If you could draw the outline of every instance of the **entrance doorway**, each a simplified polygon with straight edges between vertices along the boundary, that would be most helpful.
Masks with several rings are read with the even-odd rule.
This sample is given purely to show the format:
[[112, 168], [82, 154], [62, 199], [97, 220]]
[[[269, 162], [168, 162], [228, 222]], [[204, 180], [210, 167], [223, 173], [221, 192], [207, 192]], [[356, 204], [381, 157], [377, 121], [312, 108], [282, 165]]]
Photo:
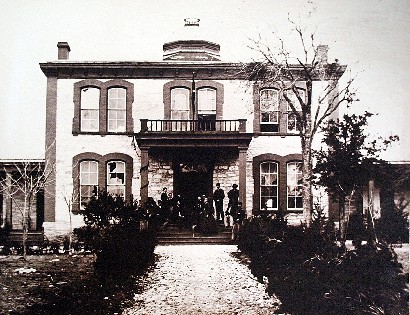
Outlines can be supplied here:
[[180, 195], [185, 202], [186, 205], [190, 206], [194, 205], [198, 197], [204, 195], [210, 197], [212, 194], [212, 185], [213, 163], [209, 162], [197, 161], [199, 162], [176, 160], [174, 163], [174, 195]]

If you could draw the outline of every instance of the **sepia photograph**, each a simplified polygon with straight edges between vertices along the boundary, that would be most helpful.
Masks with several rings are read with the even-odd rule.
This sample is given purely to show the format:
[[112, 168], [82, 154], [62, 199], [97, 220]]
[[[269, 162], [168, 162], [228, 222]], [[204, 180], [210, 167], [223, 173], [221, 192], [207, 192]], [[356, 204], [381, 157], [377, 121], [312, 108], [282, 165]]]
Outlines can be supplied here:
[[409, 315], [409, 221], [410, 199], [410, 90], [407, 75], [410, 71], [410, 2], [406, 0], [224, 0], [152, 0], [1, 1], [0, 38], [0, 92], [3, 97], [0, 112], [0, 313], [14, 315], [249, 315], [277, 314], [298, 315]]

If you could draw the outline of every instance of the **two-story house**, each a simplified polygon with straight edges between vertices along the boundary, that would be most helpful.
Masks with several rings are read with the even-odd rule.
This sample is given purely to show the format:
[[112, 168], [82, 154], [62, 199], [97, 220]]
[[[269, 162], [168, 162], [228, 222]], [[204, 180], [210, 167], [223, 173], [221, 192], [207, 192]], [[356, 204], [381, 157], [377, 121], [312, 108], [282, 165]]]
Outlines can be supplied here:
[[[277, 87], [250, 83], [241, 70], [242, 64], [220, 61], [220, 45], [197, 36], [195, 39], [177, 38], [163, 45], [163, 60], [156, 62], [134, 61], [93, 62], [73, 61], [69, 59], [70, 45], [65, 42], [58, 42], [58, 60], [39, 64], [47, 79], [46, 113], [46, 168], [55, 165], [55, 170], [48, 180], [45, 191], [44, 233], [62, 232], [68, 228], [69, 213], [65, 199], [70, 195], [73, 201], [72, 210], [74, 224], [82, 224], [82, 217], [77, 215], [97, 190], [104, 189], [111, 193], [123, 195], [126, 200], [135, 199], [144, 201], [149, 197], [159, 200], [163, 187], [189, 201], [200, 195], [210, 195], [218, 182], [227, 194], [234, 183], [239, 186], [240, 198], [249, 216], [260, 211], [285, 210], [290, 221], [300, 222], [302, 211], [301, 180], [301, 155], [300, 140], [295, 127], [295, 118]], [[192, 33], [199, 29], [198, 20], [186, 20], [185, 27]], [[300, 81], [300, 95], [304, 95], [305, 83]]]

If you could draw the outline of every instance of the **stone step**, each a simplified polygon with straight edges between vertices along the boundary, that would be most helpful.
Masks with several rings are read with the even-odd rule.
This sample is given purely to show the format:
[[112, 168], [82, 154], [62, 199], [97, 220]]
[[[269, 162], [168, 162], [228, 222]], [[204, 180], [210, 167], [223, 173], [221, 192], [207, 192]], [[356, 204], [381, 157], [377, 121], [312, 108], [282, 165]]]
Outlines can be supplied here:
[[[185, 231], [171, 231], [165, 230], [167, 231], [162, 231], [158, 233], [158, 236], [173, 236], [178, 237], [178, 236], [182, 237], [187, 236], [192, 236], [192, 231], [188, 231], [184, 230]], [[229, 230], [225, 230], [217, 233], [217, 235], [231, 235], [231, 231]], [[194, 234], [199, 236], [202, 235], [202, 234], [198, 232]]]
[[192, 229], [186, 227], [182, 228], [176, 223], [170, 222], [165, 223], [160, 230], [157, 239], [159, 244], [163, 245], [186, 244], [186, 245], [193, 244], [232, 244], [231, 239], [231, 228], [220, 225], [218, 227], [218, 234], [206, 236], [198, 232], [196, 232], [193, 236]]
[[183, 245], [183, 244], [187, 245], [200, 244], [232, 244], [231, 238], [229, 237], [222, 237], [218, 236], [210, 237], [201, 236], [199, 237], [159, 237], [158, 240], [158, 244], [165, 245], [174, 245], [179, 244]]

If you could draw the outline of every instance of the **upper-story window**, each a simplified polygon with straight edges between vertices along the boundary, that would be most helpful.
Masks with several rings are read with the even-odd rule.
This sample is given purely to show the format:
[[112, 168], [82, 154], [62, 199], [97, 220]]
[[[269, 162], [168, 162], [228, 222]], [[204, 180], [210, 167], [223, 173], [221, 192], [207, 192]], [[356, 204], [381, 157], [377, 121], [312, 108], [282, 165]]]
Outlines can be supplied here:
[[[195, 86], [193, 86], [192, 82], [184, 80], [176, 80], [165, 83], [163, 88], [164, 108], [164, 120], [186, 120], [195, 121], [203, 119], [223, 120], [224, 86], [220, 83], [209, 80], [200, 80], [195, 82]], [[196, 127], [192, 124], [178, 125], [182, 128], [190, 127]], [[191, 89], [195, 87], [194, 91]]]
[[90, 160], [80, 162], [80, 168], [79, 181], [80, 187], [79, 191], [80, 195], [80, 209], [84, 209], [90, 200], [92, 196], [96, 195], [98, 191], [98, 162]]
[[114, 195], [121, 196], [123, 197], [125, 194], [125, 163], [121, 161], [111, 161], [107, 163], [107, 192]]
[[99, 130], [99, 109], [100, 91], [98, 88], [86, 87], [81, 90], [81, 131], [95, 132]]
[[73, 134], [77, 135], [81, 133], [98, 133], [102, 135], [109, 133], [133, 133], [132, 105], [134, 97], [134, 85], [127, 81], [120, 79], [115, 79], [104, 82], [93, 79], [86, 79], [81, 81], [74, 83], [74, 95], [73, 99], [74, 103]]
[[[287, 132], [290, 133], [296, 133], [297, 131], [297, 121], [295, 113], [292, 110], [291, 106], [288, 102], [287, 105], [287, 109], [288, 113], [287, 118]], [[301, 112], [302, 110], [300, 102], [295, 94], [293, 92], [287, 94], [288, 97], [291, 101], [295, 108], [297, 112]], [[305, 91], [301, 89], [297, 89], [297, 93], [298, 93], [300, 98], [303, 100], [305, 99]]]
[[215, 130], [216, 111], [217, 107], [216, 98], [216, 90], [212, 88], [204, 88], [198, 89], [198, 122], [200, 130]]
[[126, 132], [126, 88], [110, 88], [108, 91], [108, 132]]
[[198, 115], [216, 115], [216, 90], [211, 88], [202, 88], [198, 90]]
[[274, 210], [278, 209], [278, 163], [270, 161], [260, 163], [260, 203], [261, 209]]
[[278, 90], [274, 89], [265, 89], [260, 91], [260, 131], [265, 132], [279, 132], [279, 94]]
[[176, 120], [188, 120], [189, 118], [189, 108], [190, 90], [186, 88], [173, 88], [171, 91], [171, 119]]
[[303, 209], [302, 190], [302, 162], [288, 162], [287, 165], [287, 199], [288, 209]]

